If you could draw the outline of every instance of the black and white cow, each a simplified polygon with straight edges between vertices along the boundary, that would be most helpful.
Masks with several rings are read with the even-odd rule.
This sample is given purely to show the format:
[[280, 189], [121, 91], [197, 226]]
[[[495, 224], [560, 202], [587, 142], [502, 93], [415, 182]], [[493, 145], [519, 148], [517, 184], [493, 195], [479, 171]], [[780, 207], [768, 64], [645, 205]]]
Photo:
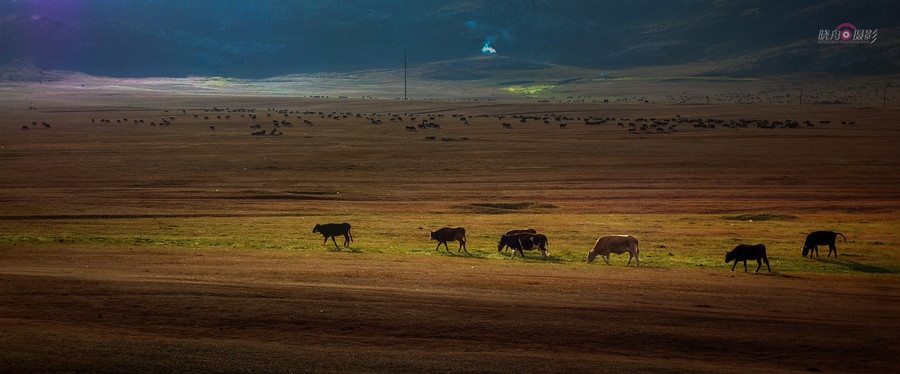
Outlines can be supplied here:
[[538, 249], [541, 253], [541, 260], [545, 260], [548, 256], [548, 252], [547, 247], [548, 243], [548, 239], [545, 235], [527, 232], [510, 235], [502, 235], [498, 244], [498, 252], [503, 250], [504, 247], [507, 246], [512, 249], [512, 255], [510, 258], [514, 257], [516, 252], [518, 251], [523, 259], [525, 258], [524, 251]]

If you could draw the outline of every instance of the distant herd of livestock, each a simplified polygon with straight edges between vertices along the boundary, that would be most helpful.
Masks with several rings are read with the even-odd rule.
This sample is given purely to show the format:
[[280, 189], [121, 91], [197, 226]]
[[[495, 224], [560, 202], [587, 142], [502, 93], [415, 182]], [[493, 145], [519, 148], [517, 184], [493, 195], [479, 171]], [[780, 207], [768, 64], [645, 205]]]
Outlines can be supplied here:
[[[630, 265], [632, 258], [640, 267], [638, 238], [630, 235], [613, 235], [599, 237], [588, 254], [587, 262], [591, 263], [598, 255], [609, 265], [610, 255], [628, 253], [629, 259], [626, 266]], [[525, 259], [524, 251], [537, 250], [541, 252], [541, 260], [548, 259], [548, 238], [532, 229], [512, 230], [502, 234], [498, 242], [498, 253], [508, 247], [512, 250], [512, 259], [518, 253]], [[740, 244], [725, 254], [725, 264], [734, 261], [732, 272], [740, 261], [747, 272], [747, 260], [757, 260], [758, 266], [754, 273], [758, 273], [764, 262], [771, 273], [765, 245], [761, 244], [752, 245]], [[828, 258], [833, 253], [837, 259], [836, 238], [840, 235], [846, 242], [846, 238], [843, 234], [830, 231], [815, 231], [807, 235], [801, 251], [803, 257], [818, 256], [818, 245], [825, 245], [829, 247]], [[458, 252], [463, 251], [468, 254], [466, 246], [466, 230], [462, 227], [445, 227], [430, 233], [430, 239], [438, 242], [435, 251], [443, 244], [446, 251], [450, 252], [447, 242], [459, 242]], [[328, 224], [316, 224], [312, 232], [322, 234], [326, 245], [329, 237], [337, 248], [335, 237], [344, 236], [344, 247], [349, 247], [352, 240], [351, 227], [350, 223], [330, 223]]]
[[[715, 129], [720, 127], [733, 129], [753, 127], [766, 129], [816, 127], [815, 122], [808, 120], [799, 121], [790, 119], [781, 120], [747, 119], [684, 118], [679, 115], [669, 118], [635, 118], [591, 116], [577, 117], [553, 114], [533, 115], [492, 115], [482, 114], [474, 115], [452, 114], [453, 118], [465, 125], [470, 125], [469, 119], [495, 117], [504, 129], [515, 129], [513, 122], [553, 124], [562, 129], [571, 124], [579, 122], [589, 126], [608, 124], [614, 124], [630, 133], [670, 133], [678, 131], [678, 126], [691, 126], [695, 128]], [[345, 112], [304, 111], [268, 108], [265, 115], [271, 120], [271, 130], [264, 129], [261, 123], [250, 124], [251, 136], [272, 135], [283, 135], [280, 129], [294, 126], [288, 119], [294, 116], [305, 125], [313, 126], [312, 117], [330, 120], [342, 120], [350, 118], [362, 119], [374, 125], [380, 125], [384, 123], [383, 119], [392, 123], [405, 123], [404, 128], [408, 131], [443, 128], [435, 121], [441, 121], [445, 114], [408, 114], [404, 115], [392, 113], [383, 114], [373, 113], [368, 114]], [[214, 108], [205, 110], [205, 115], [193, 114], [195, 120], [231, 120], [231, 113], [238, 113], [241, 117], [254, 121], [260, 120], [255, 109], [235, 108]], [[149, 122], [150, 126], [171, 126], [175, 120], [176, 116], [167, 114], [158, 122]], [[115, 124], [125, 124], [144, 125], [144, 119], [115, 119]], [[114, 124], [111, 120], [104, 118], [99, 119], [92, 118], [91, 123]], [[841, 121], [842, 125], [856, 125], [855, 121]], [[831, 120], [822, 120], [817, 123], [823, 125], [831, 124]], [[50, 129], [50, 124], [42, 121], [41, 126]], [[435, 140], [436, 136], [426, 136], [425, 140]], [[273, 115], [286, 118], [281, 120], [273, 119]], [[23, 125], [21, 130], [29, 130], [29, 126]], [[39, 122], [32, 122], [32, 127], [36, 127]], [[215, 130], [215, 126], [210, 125], [208, 129]], [[213, 118], [209, 112], [217, 113]], [[182, 110], [182, 114], [187, 114], [187, 110]], [[441, 140], [454, 140], [449, 137]]]

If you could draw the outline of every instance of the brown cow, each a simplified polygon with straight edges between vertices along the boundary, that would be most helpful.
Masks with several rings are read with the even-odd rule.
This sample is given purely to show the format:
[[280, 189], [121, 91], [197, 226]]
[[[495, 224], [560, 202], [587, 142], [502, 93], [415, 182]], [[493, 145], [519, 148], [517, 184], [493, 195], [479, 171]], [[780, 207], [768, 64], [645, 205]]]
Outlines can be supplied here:
[[435, 250], [438, 250], [441, 244], [444, 244], [446, 250], [449, 254], [449, 249], [447, 245], [447, 241], [458, 241], [460, 244], [458, 251], [463, 250], [468, 254], [466, 247], [465, 229], [461, 227], [451, 228], [445, 227], [436, 231], [432, 231], [430, 234], [431, 239], [439, 242]]
[[630, 235], [615, 235], [613, 236], [603, 236], [598, 239], [589, 253], [587, 262], [591, 263], [595, 258], [599, 254], [608, 265], [611, 253], [620, 254], [628, 252], [629, 256], [629, 260], [626, 266], [630, 264], [632, 258], [636, 260], [636, 266], [639, 266], [639, 247], [637, 238]]

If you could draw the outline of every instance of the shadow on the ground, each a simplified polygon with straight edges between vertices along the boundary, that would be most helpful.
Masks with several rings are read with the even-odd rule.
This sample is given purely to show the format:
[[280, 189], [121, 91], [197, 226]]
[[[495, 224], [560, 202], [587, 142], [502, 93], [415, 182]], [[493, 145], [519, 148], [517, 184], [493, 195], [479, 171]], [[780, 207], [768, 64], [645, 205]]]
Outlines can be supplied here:
[[842, 258], [816, 258], [815, 260], [825, 263], [844, 267], [853, 271], [871, 274], [891, 274], [898, 273], [898, 270], [864, 264], [846, 259], [847, 256], [842, 256]]

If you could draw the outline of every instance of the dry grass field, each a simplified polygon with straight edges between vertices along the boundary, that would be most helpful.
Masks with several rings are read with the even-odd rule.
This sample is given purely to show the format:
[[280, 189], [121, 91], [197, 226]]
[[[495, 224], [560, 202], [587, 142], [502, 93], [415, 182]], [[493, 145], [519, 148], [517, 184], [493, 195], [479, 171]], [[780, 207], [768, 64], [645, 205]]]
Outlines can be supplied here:
[[[712, 104], [680, 103], [675, 83], [648, 97], [677, 98], [663, 103], [568, 101], [535, 98], [464, 100], [453, 87], [431, 87], [442, 99], [412, 100], [294, 96], [259, 92], [204, 91], [170, 82], [135, 85], [91, 81], [82, 86], [64, 83], [0, 85], [0, 306], [0, 372], [900, 372], [900, 256], [896, 229], [900, 228], [900, 132], [897, 106], [741, 104], [739, 99]], [[641, 239], [641, 268], [625, 267], [626, 255], [613, 256], [611, 265], [584, 262], [598, 235], [629, 233]], [[498, 237], [508, 229], [533, 227], [550, 237], [550, 260], [541, 262], [536, 252], [514, 260], [495, 250]], [[724, 253], [740, 243], [767, 245], [773, 271], [754, 274], [724, 263]], [[802, 259], [799, 250], [806, 232], [840, 230], [849, 240], [837, 243], [839, 258]], [[466, 226], [469, 255], [435, 249], [427, 233], [443, 226]], [[326, 222], [351, 222], [354, 240], [349, 249], [323, 242], [311, 227]], [[691, 89], [716, 91], [711, 82]]]

